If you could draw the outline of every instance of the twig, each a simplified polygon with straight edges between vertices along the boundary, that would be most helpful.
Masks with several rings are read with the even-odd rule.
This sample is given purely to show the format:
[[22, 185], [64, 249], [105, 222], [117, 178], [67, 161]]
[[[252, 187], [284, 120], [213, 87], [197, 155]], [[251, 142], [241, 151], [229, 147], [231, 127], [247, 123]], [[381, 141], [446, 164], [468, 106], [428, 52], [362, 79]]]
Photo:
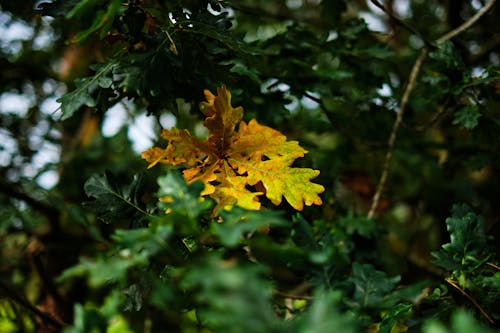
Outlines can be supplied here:
[[8, 297], [17, 303], [31, 312], [42, 320], [43, 322], [56, 328], [59, 330], [66, 325], [56, 318], [55, 318], [48, 313], [42, 311], [18, 294], [2, 281], [0, 279], [0, 290], [4, 292]]
[[164, 30], [167, 36], [170, 43], [171, 43], [170, 50], [176, 55], [178, 55], [178, 51], [175, 43], [169, 33], [166, 29]]
[[275, 294], [277, 295], [285, 298], [296, 299], [313, 300], [313, 297], [308, 295], [299, 295], [291, 294], [279, 291], [276, 291]]
[[[372, 200], [372, 204], [367, 216], [370, 220], [373, 217], [377, 208], [388, 177], [391, 162], [393, 155], [393, 151], [398, 130], [403, 119], [404, 112], [406, 108], [410, 94], [415, 84], [416, 79], [420, 70], [421, 66], [429, 51], [428, 47], [424, 46], [414, 64], [412, 69], [400, 103], [400, 109], [394, 122], [392, 130], [388, 141], [383, 170], [375, 193]], [[456, 36], [471, 26], [492, 7], [496, 0], [490, 0], [484, 7], [468, 20], [461, 25], [436, 40], [437, 43], [442, 43]], [[369, 0], [372, 2], [381, 5], [377, 0]], [[384, 7], [382, 6], [385, 12], [387, 12]]]
[[401, 100], [400, 109], [397, 114], [388, 142], [382, 173], [375, 193], [373, 197], [372, 204], [368, 213], [367, 218], [372, 219], [379, 204], [380, 198], [389, 174], [390, 164], [392, 160], [394, 147], [397, 135], [397, 132], [402, 122], [404, 113], [409, 99], [409, 96], [415, 83], [422, 64], [428, 53], [428, 48], [423, 48], [420, 53], [412, 68], [408, 82], [406, 86]]
[[486, 263], [486, 264], [491, 267], [499, 271], [500, 271], [500, 266], [494, 264], [489, 262]]
[[419, 32], [396, 16], [382, 4], [377, 0], [370, 0], [370, 2], [380, 9], [385, 13], [394, 21], [401, 26], [407, 30], [411, 33], [419, 37], [427, 47], [431, 49], [435, 48], [436, 47], [432, 45], [432, 43], [425, 39]]
[[475, 23], [493, 6], [496, 1], [497, 0], [491, 0], [485, 5], [474, 15], [461, 25], [447, 33], [441, 37], [436, 40], [437, 43], [442, 43], [449, 40], [453, 38], [467, 29]]
[[457, 284], [452, 280], [450, 278], [446, 278], [445, 281], [449, 284], [456, 289], [470, 301], [471, 301], [486, 319], [492, 324], [496, 323], [495, 322], [490, 316], [480, 305], [477, 301], [464, 290]]

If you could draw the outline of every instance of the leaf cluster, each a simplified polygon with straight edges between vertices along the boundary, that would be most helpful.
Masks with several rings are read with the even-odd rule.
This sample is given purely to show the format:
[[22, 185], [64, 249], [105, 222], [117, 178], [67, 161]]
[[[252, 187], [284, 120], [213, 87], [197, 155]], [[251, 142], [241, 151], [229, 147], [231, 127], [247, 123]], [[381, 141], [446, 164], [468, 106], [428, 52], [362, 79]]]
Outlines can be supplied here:
[[[231, 94], [223, 84], [216, 97], [209, 91], [205, 90], [207, 101], [201, 104], [201, 108], [206, 117], [204, 125], [209, 131], [207, 139], [202, 141], [192, 136], [187, 131], [174, 128], [170, 130], [163, 130], [162, 137], [170, 142], [165, 149], [154, 147], [142, 153], [142, 157], [150, 163], [149, 168], [159, 163], [175, 165], [184, 164], [189, 167], [182, 172], [188, 182], [200, 180], [206, 185], [202, 195], [209, 195], [218, 202], [214, 213], [220, 208], [228, 208], [235, 204], [246, 209], [257, 209], [261, 208], [258, 196], [264, 194], [274, 205], [279, 205], [284, 197], [296, 210], [302, 210], [304, 205], [323, 204], [318, 194], [324, 191], [323, 186], [309, 181], [318, 175], [319, 171], [306, 168], [296, 168], [290, 167], [296, 158], [303, 157], [306, 151], [298, 145], [298, 141], [288, 141], [280, 132], [259, 124], [254, 118], [248, 124], [241, 120], [243, 113], [243, 107], [232, 108], [231, 103]], [[249, 185], [256, 187], [257, 191], [248, 190]]]

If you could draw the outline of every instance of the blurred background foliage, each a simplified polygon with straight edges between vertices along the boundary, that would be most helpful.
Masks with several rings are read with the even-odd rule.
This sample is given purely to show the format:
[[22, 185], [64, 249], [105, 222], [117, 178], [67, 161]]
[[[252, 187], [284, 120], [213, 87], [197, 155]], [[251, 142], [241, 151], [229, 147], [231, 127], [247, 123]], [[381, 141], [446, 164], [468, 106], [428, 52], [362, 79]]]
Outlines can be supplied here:
[[[198, 0], [79, 0], [1, 1], [0, 11], [0, 332], [363, 332], [490, 332], [499, 327], [500, 278], [498, 256], [500, 177], [500, 33], [498, 29], [499, 4], [495, 5], [474, 24], [444, 44], [434, 42], [442, 35], [460, 26], [492, 1], [479, 0], [384, 0], [385, 13], [371, 1], [313, 0], [238, 1]], [[259, 211], [231, 210], [211, 219], [211, 200], [199, 201], [200, 183], [186, 184], [178, 170], [158, 167], [148, 171], [139, 153], [156, 143], [162, 127], [186, 128], [200, 136], [206, 135], [198, 107], [205, 88], [213, 91], [224, 82], [233, 93], [233, 104], [245, 107], [245, 120], [254, 118], [298, 141], [310, 152], [296, 164], [321, 170], [317, 181], [325, 187], [322, 207], [308, 207], [298, 214], [285, 203]], [[374, 218], [366, 218], [384, 165], [388, 142], [413, 65], [423, 47], [430, 51], [416, 79], [394, 147], [389, 176]], [[170, 195], [172, 202], [157, 202], [157, 196]]]

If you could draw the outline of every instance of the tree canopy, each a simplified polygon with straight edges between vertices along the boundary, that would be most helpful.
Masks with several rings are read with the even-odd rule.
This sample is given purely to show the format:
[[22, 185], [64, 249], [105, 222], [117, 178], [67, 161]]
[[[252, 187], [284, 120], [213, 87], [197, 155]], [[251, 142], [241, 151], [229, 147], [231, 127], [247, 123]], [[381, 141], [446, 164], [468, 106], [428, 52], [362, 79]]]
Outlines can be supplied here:
[[498, 25], [500, 6], [495, 0], [370, 0], [362, 1], [326, 0], [41, 0], [37, 1], [0, 1], [0, 332], [6, 332], [403, 332], [494, 332], [500, 325], [500, 272], [498, 236], [500, 228], [500, 43]]

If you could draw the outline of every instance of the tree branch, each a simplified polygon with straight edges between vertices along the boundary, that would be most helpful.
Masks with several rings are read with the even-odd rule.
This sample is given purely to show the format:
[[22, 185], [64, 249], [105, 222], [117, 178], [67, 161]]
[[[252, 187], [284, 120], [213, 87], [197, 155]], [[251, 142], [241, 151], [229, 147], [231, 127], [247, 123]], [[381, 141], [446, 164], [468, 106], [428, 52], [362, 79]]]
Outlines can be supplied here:
[[454, 29], [450, 31], [436, 40], [437, 43], [442, 43], [449, 40], [453, 38], [467, 29], [479, 20], [485, 13], [489, 11], [496, 1], [497, 0], [491, 0], [485, 5], [474, 15], [461, 25]]
[[473, 304], [488, 321], [491, 324], [495, 324], [495, 322], [493, 318], [485, 311], [477, 301], [464, 290], [456, 283], [450, 278], [446, 278], [445, 281], [449, 284], [455, 288], [470, 301], [473, 303]]
[[373, 197], [371, 206], [367, 216], [369, 219], [373, 218], [378, 205], [389, 174], [390, 164], [392, 160], [394, 147], [397, 135], [397, 132], [402, 122], [404, 113], [409, 99], [409, 96], [414, 86], [422, 64], [428, 53], [428, 48], [423, 48], [420, 53], [412, 68], [408, 82], [406, 86], [401, 100], [400, 109], [397, 114], [388, 142], [382, 173], [375, 193]]
[[423, 42], [427, 48], [432, 49], [436, 47], [432, 45], [432, 43], [425, 39], [419, 32], [396, 16], [382, 4], [377, 0], [370, 0], [370, 2], [385, 13], [395, 22], [407, 30], [411, 33], [419, 37]]
[[[400, 105], [400, 109], [395, 119], [387, 145], [387, 151], [385, 157], [382, 173], [375, 193], [372, 200], [372, 204], [367, 216], [369, 219], [373, 218], [377, 208], [389, 174], [390, 166], [392, 160], [394, 147], [397, 135], [397, 132], [402, 122], [404, 113], [412, 90], [414, 86], [423, 62], [428, 54], [430, 48], [425, 46], [421, 51], [413, 66], [406, 86], [404, 90]], [[473, 16], [468, 20], [458, 27], [445, 34], [436, 40], [437, 43], [443, 43], [456, 36], [464, 31], [471, 26], [492, 7], [496, 0], [491, 0]], [[389, 12], [376, 0], [369, 0], [387, 13]]]

